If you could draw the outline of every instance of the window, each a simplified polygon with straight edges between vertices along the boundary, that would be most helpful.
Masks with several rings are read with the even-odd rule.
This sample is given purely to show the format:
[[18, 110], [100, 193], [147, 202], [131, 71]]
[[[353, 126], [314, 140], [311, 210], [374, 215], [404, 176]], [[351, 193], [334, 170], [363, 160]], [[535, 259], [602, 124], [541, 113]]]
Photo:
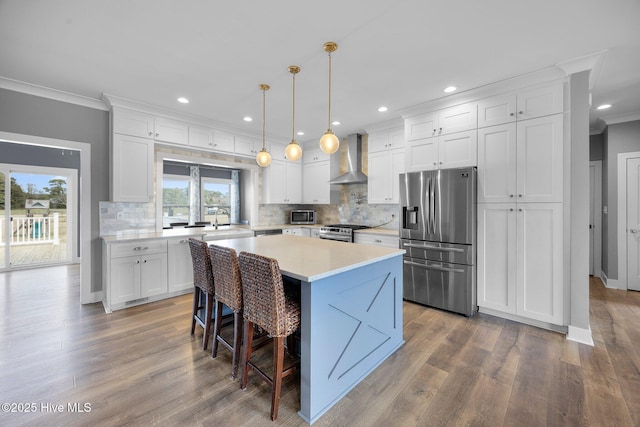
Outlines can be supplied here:
[[190, 177], [186, 176], [165, 174], [163, 177], [163, 196], [162, 200], [163, 206], [163, 226], [168, 226], [172, 223], [181, 222], [189, 222], [190, 218]]
[[201, 196], [203, 211], [201, 216], [204, 221], [208, 221], [212, 224], [216, 223], [220, 225], [229, 224], [232, 222], [232, 193], [233, 180], [225, 179], [201, 177]]

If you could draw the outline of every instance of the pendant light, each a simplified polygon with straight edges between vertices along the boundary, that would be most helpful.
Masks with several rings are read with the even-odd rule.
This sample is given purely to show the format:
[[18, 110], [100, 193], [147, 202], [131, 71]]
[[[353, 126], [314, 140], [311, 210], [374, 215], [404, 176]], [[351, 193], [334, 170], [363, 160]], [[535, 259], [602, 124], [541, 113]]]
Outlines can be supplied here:
[[261, 167], [268, 167], [271, 163], [271, 157], [270, 153], [266, 150], [265, 145], [265, 139], [266, 117], [266, 91], [270, 89], [270, 86], [266, 84], [260, 84], [259, 87], [263, 92], [263, 109], [262, 114], [263, 118], [262, 127], [262, 148], [260, 152], [256, 156], [256, 160], [257, 164]]
[[285, 153], [286, 157], [290, 160], [295, 161], [301, 158], [302, 154], [302, 149], [295, 139], [295, 78], [296, 74], [300, 72], [300, 67], [293, 65], [294, 66], [289, 66], [288, 70], [292, 75], [292, 117], [292, 139], [290, 143], [286, 146]]
[[339, 147], [339, 139], [333, 132], [331, 128], [331, 53], [337, 50], [338, 47], [336, 43], [332, 42], [326, 42], [323, 46], [324, 51], [328, 53], [329, 61], [329, 86], [328, 94], [329, 92], [328, 101], [328, 126], [327, 130], [321, 138], [319, 142], [320, 147], [323, 152], [329, 154], [335, 153]]

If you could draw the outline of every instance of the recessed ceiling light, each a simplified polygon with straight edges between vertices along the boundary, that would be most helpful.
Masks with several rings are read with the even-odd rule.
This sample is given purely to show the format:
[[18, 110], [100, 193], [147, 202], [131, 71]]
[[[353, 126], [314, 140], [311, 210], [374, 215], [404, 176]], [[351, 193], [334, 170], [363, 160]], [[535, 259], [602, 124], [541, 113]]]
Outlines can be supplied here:
[[388, 111], [388, 108], [385, 106], [381, 106], [378, 108], [378, 112], [384, 112]]
[[302, 131], [299, 131], [298, 130], [297, 135], [301, 136], [304, 135], [304, 132]]
[[333, 120], [332, 125], [337, 126], [341, 124], [339, 121], [334, 121]]
[[604, 104], [597, 107], [598, 110], [602, 110], [610, 108], [612, 106], [609, 104]]
[[186, 98], [184, 97], [180, 97], [176, 100], [180, 103], [184, 104], [188, 104], [189, 102], [190, 101]]
[[246, 116], [242, 119], [247, 122], [251, 122], [253, 121], [252, 117]]
[[458, 89], [454, 86], [450, 86], [444, 89], [445, 94], [446, 93], [450, 93], [455, 91]]

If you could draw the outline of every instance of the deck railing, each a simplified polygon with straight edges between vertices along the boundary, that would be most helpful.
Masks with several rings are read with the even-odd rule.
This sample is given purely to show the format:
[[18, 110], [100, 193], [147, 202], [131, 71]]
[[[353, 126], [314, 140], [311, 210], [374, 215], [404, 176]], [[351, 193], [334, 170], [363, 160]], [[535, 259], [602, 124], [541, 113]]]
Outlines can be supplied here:
[[[9, 237], [11, 245], [21, 245], [47, 243], [59, 244], [59, 213], [54, 213], [52, 217], [39, 217], [13, 216], [10, 225]], [[5, 218], [0, 218], [0, 245], [4, 245], [7, 239], [5, 239]]]

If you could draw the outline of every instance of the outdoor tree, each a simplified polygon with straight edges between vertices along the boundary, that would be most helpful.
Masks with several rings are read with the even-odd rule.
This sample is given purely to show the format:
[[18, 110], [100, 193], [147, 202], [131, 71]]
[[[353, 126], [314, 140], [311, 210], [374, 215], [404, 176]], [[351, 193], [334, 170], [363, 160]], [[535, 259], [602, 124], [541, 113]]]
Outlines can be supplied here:
[[54, 178], [49, 181], [49, 187], [44, 187], [43, 190], [48, 193], [49, 197], [51, 201], [52, 208], [66, 208], [67, 197], [66, 180], [58, 178]]

